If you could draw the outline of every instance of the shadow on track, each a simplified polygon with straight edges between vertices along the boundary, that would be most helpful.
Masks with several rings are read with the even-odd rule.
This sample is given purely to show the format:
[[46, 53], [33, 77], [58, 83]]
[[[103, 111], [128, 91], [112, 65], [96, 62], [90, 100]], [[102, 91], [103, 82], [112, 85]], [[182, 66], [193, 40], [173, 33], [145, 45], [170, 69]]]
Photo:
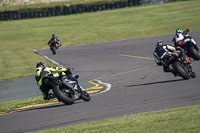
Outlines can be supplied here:
[[[55, 108], [65, 106], [71, 106], [71, 105], [67, 105], [63, 103], [53, 103], [55, 104], [41, 106], [37, 107], [26, 108], [18, 111], [19, 112], [33, 110], [42, 109]], [[83, 102], [85, 101], [81, 102], [83, 101], [78, 101], [73, 104], [72, 105], [77, 104], [85, 103]]]
[[179, 79], [175, 80], [170, 80], [164, 81], [154, 82], [141, 84], [131, 85], [124, 86], [124, 87], [128, 87], [141, 86], [146, 85], [159, 84], [165, 83], [172, 82], [184, 81], [184, 79]]

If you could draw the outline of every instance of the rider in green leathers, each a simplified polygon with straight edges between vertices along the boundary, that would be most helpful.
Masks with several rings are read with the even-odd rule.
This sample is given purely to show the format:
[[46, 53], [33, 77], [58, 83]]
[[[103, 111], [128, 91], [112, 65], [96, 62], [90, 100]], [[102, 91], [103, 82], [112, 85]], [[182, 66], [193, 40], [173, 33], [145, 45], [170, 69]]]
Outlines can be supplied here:
[[[59, 77], [59, 72], [60, 72], [67, 77], [72, 80], [77, 81], [77, 80], [79, 76], [77, 75], [73, 77], [69, 71], [70, 70], [69, 68], [57, 67], [45, 66], [47, 65], [43, 62], [39, 62], [36, 64], [35, 75], [35, 79], [40, 90], [41, 90], [43, 97], [43, 99], [46, 101], [48, 101], [52, 98], [49, 95], [49, 89], [52, 89], [52, 86], [51, 85], [42, 83], [42, 78], [47, 75], [52, 74], [53, 74], [54, 77]], [[80, 89], [80, 87], [78, 84], [78, 89]]]

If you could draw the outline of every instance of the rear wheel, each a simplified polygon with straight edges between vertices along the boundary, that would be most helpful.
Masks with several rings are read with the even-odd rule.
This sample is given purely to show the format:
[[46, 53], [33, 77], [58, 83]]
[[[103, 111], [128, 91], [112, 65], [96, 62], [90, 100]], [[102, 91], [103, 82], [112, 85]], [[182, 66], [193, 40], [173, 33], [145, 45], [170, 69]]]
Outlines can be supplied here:
[[190, 54], [194, 60], [200, 60], [200, 55], [199, 51], [198, 51], [193, 47], [191, 47], [189, 48]]
[[187, 72], [182, 64], [178, 62], [174, 62], [173, 65], [173, 66], [175, 70], [178, 74], [180, 76], [184, 79], [185, 79], [185, 80], [190, 78], [190, 74]]
[[51, 48], [50, 48], [54, 56], [56, 53], [56, 46], [51, 46]]
[[53, 92], [57, 99], [62, 102], [66, 104], [67, 105], [73, 104], [74, 102], [74, 96], [73, 98], [72, 94], [69, 93], [68, 90], [67, 90], [64, 88], [60, 90], [58, 85], [54, 85], [56, 86], [53, 86]]

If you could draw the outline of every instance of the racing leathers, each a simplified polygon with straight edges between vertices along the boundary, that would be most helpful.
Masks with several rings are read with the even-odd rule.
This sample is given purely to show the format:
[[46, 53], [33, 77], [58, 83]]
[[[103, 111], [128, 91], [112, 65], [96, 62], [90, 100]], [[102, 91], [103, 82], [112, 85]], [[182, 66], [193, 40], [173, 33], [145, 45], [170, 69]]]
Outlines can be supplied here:
[[[53, 74], [54, 77], [59, 77], [59, 73], [61, 73], [61, 74], [66, 76], [69, 79], [73, 81], [77, 81], [78, 75], [74, 76], [73, 77], [70, 71], [68, 72], [69, 69], [68, 68], [58, 67], [54, 67], [48, 66], [46, 67], [39, 67], [35, 69], [35, 79], [38, 86], [41, 91], [43, 98], [43, 99], [47, 101], [50, 100], [51, 97], [49, 95], [49, 89], [52, 89], [52, 86], [48, 84], [42, 83], [42, 78], [47, 75], [52, 74]], [[80, 87], [77, 82], [78, 89], [80, 89]]]
[[175, 54], [179, 56], [182, 60], [183, 61], [186, 63], [190, 63], [191, 64], [188, 58], [182, 50], [181, 47], [179, 50], [172, 46], [167, 44], [159, 46], [156, 47], [154, 52], [153, 55], [154, 59], [157, 64], [157, 65], [162, 66], [163, 66], [163, 71], [166, 72], [172, 72], [174, 75], [175, 76], [177, 75], [175, 71], [170, 67], [169, 68], [169, 64], [166, 63], [166, 59], [168, 54]]
[[51, 45], [55, 45], [55, 47], [57, 43], [59, 45], [55, 48], [57, 48], [61, 46], [61, 44], [58, 38], [57, 37], [53, 37], [49, 40], [48, 44], [51, 48]]

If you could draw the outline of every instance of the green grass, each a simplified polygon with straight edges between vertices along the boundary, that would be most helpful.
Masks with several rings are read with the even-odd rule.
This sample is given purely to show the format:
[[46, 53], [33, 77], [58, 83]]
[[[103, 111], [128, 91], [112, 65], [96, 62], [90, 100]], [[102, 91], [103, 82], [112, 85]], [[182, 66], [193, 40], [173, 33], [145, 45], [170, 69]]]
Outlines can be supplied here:
[[57, 128], [48, 130], [38, 131], [34, 133], [90, 133], [199, 133], [200, 131], [200, 105], [194, 105], [192, 106], [188, 106], [179, 108], [160, 110], [162, 111], [155, 111], [146, 113], [142, 113], [133, 115], [129, 115], [121, 117], [114, 118], [97, 121], [95, 121], [87, 123], [83, 123], [75, 125], [71, 125], [66, 127]]
[[11, 110], [13, 110], [17, 108], [23, 107], [28, 105], [40, 103], [44, 103], [44, 101], [42, 97], [43, 96], [38, 96], [40, 97], [25, 98], [27, 99], [17, 100], [5, 102], [0, 103], [0, 112], [5, 112]]
[[150, 36], [165, 34], [170, 33], [174, 33], [176, 28], [190, 28], [191, 31], [196, 30], [200, 30], [200, 7], [200, 0], [195, 0], [193, 1], [187, 1], [175, 2], [145, 6], [131, 7], [122, 9], [105, 11], [92, 13], [86, 13], [74, 15], [45, 18], [8, 21], [0, 21], [0, 38], [1, 42], [0, 53], [0, 80], [31, 76], [34, 75], [35, 64], [39, 61], [43, 60], [49, 65], [54, 65], [32, 52], [35, 49], [48, 48], [47, 42], [50, 38], [52, 33], [55, 33], [60, 39], [62, 46], [76, 45], [79, 44], [99, 42], [117, 40]]

